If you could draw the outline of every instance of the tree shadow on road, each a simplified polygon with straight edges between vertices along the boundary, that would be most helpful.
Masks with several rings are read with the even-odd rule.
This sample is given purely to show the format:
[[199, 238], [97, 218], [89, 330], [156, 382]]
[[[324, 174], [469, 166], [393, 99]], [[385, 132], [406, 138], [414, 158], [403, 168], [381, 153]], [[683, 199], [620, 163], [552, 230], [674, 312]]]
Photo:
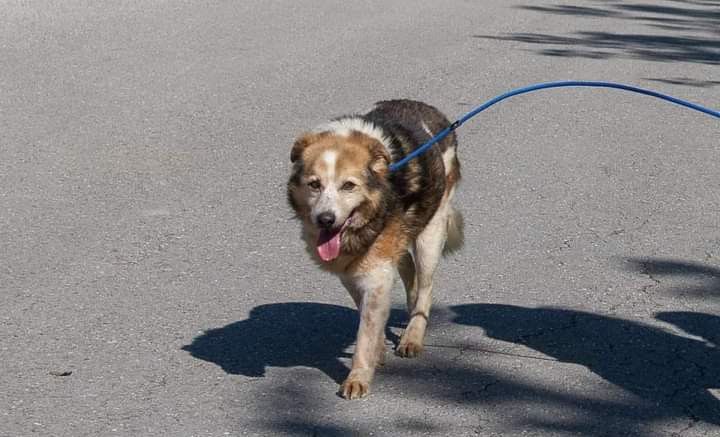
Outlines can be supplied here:
[[696, 281], [699, 285], [693, 285], [683, 284], [682, 287], [673, 290], [677, 293], [696, 297], [707, 298], [720, 297], [720, 269], [710, 265], [694, 262], [670, 259], [658, 258], [629, 258], [628, 263], [631, 270], [640, 272], [647, 275], [657, 283], [661, 283], [662, 277], [679, 277]]
[[698, 88], [709, 88], [717, 86], [720, 86], [720, 80], [706, 80], [694, 79], [686, 77], [675, 77], [673, 78], [645, 78], [645, 80], [667, 84], [676, 85], [681, 85], [693, 87]]
[[[414, 362], [390, 363], [381, 371], [379, 384], [389, 380], [391, 387], [402, 387], [402, 396], [419, 399], [427, 398], [463, 408], [476, 408], [481, 417], [484, 410], [503, 418], [497, 425], [514, 431], [537, 430], [593, 436], [620, 435], [652, 435], [658, 424], [685, 421], [691, 425], [703, 422], [709, 426], [720, 426], [720, 402], [708, 389], [720, 387], [720, 316], [696, 312], [667, 311], [658, 314], [657, 319], [670, 324], [695, 337], [678, 335], [660, 328], [629, 320], [560, 308], [536, 308], [491, 304], [470, 304], [450, 307], [450, 312], [437, 311], [447, 337], [433, 338], [427, 349], [443, 350]], [[267, 367], [309, 367], [319, 369], [338, 384], [346, 377], [348, 370], [342, 359], [351, 356], [345, 351], [354, 342], [358, 320], [356, 310], [346, 307], [316, 303], [288, 302], [258, 306], [250, 311], [248, 318], [201, 334], [183, 349], [196, 358], [215, 363], [231, 374], [262, 378]], [[331, 435], [365, 435], [367, 430], [339, 424], [319, 413], [308, 416], [309, 412], [335, 408], [329, 399], [314, 392], [315, 386], [310, 383], [288, 387], [282, 385], [261, 409], [265, 412], [256, 425], [279, 434], [316, 433]], [[542, 373], [544, 366], [559, 366], [554, 361], [582, 366], [614, 386], [628, 393], [627, 397], [606, 399], [593, 393], [593, 386], [575, 387], [559, 382], [557, 386], [513, 376], [512, 367], [504, 370], [484, 365], [481, 355], [497, 353], [504, 362], [538, 360], [533, 368]], [[536, 355], [492, 348], [470, 335], [458, 345], [451, 323], [482, 328], [486, 336], [496, 340], [525, 346], [540, 353]], [[688, 272], [713, 277], [717, 272], [711, 267], [687, 263], [654, 260], [653, 274]], [[401, 326], [406, 317], [404, 311], [392, 310], [389, 326]], [[429, 429], [435, 426], [429, 416], [417, 426]]]
[[[702, 313], [686, 312], [663, 312], [656, 314], [658, 319], [671, 324], [679, 328], [689, 334], [697, 336], [712, 344], [717, 348], [720, 348], [720, 317], [714, 315], [710, 315]], [[720, 366], [720, 361], [716, 364]]]
[[[527, 5], [519, 8], [545, 14], [572, 16], [608, 21], [607, 30], [593, 31], [584, 30], [565, 35], [532, 33], [514, 33], [501, 36], [489, 35], [474, 35], [475, 38], [518, 42], [543, 46], [538, 52], [546, 56], [567, 57], [582, 57], [596, 59], [623, 58], [662, 62], [686, 62], [713, 65], [720, 65], [720, 9], [717, 2], [703, 1], [676, 2], [672, 5], [654, 5], [623, 2], [599, 2], [594, 6], [554, 5]], [[646, 26], [664, 32], [634, 33], [620, 33], [613, 30], [630, 23], [642, 23]]]
[[[267, 366], [284, 367], [304, 366], [318, 368], [339, 384], [343, 381], [349, 370], [340, 359], [351, 357], [344, 350], [355, 341], [358, 322], [357, 311], [351, 308], [318, 303], [288, 302], [257, 306], [251, 310], [248, 319], [232, 323], [223, 327], [206, 331], [182, 348], [196, 358], [215, 363], [228, 373], [256, 377], [264, 377]], [[392, 310], [388, 326], [401, 326], [401, 321], [406, 317], [401, 310]], [[388, 337], [393, 339], [392, 334], [388, 331]]]
[[[506, 305], [472, 304], [450, 307], [452, 323], [481, 327], [490, 338], [523, 345], [542, 353], [540, 366], [556, 366], [546, 358], [583, 366], [608, 382], [633, 394], [638, 399], [600, 399], [584, 389], [567, 389], [548, 387], [512, 377], [512, 371], [499, 372], [484, 368], [482, 360], [459, 362], [445, 353], [432, 354], [430, 363], [411, 363], [411, 372], [403, 365], [389, 365], [381, 371], [382, 379], [394, 379], [414, 399], [425, 396], [469, 408], [511, 410], [537, 405], [540, 411], [562, 411], [561, 417], [552, 414], [507, 416], [505, 425], [516, 430], [531, 429], [596, 436], [615, 435], [641, 435], [654, 424], [669, 420], [701, 421], [720, 427], [720, 402], [707, 389], [720, 387], [720, 351], [716, 346], [720, 329], [720, 317], [708, 314], [685, 312], [663, 312], [657, 318], [699, 338], [688, 338], [633, 321], [559, 308], [530, 308]], [[268, 366], [287, 367], [301, 366], [317, 368], [339, 383], [349, 371], [340, 358], [349, 357], [345, 351], [354, 341], [358, 319], [356, 310], [328, 304], [290, 302], [257, 306], [251, 311], [248, 318], [204, 333], [182, 348], [197, 358], [218, 364], [228, 373], [262, 378]], [[301, 384], [296, 387], [283, 387], [264, 408], [266, 413], [257, 425], [278, 433], [325, 433], [329, 435], [351, 435], [359, 431], [353, 427], [341, 427], [320, 416], [307, 417], [321, 397], [286, 390], [313, 390]], [[479, 354], [493, 354], [493, 350], [471, 344], [460, 345], [447, 346]], [[393, 309], [389, 326], [399, 326], [406, 316], [403, 311]], [[534, 357], [504, 352], [497, 353], [524, 361]], [[422, 425], [431, 430], [431, 421]], [[441, 338], [431, 343], [443, 343]]]
[[[720, 350], [704, 341], [679, 336], [651, 326], [627, 320], [560, 308], [530, 308], [508, 305], [474, 304], [455, 306], [451, 308], [457, 315], [454, 322], [483, 328], [488, 336], [495, 339], [524, 345], [560, 361], [582, 365], [607, 381], [648, 401], [658, 407], [638, 411], [635, 422], [649, 422], [665, 417], [689, 417], [694, 420], [720, 425], [720, 402], [707, 389], [720, 387]], [[719, 316], [699, 313], [663, 313], [657, 317], [699, 335], [707, 335], [720, 324]]]

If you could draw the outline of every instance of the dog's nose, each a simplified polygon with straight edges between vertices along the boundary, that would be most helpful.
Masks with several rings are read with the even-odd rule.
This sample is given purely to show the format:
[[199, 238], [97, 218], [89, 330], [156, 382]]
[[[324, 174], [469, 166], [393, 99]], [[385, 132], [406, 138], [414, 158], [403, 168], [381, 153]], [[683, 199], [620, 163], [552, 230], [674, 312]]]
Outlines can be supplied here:
[[319, 226], [323, 228], [329, 229], [334, 225], [336, 218], [333, 212], [323, 212], [317, 216], [317, 221]]

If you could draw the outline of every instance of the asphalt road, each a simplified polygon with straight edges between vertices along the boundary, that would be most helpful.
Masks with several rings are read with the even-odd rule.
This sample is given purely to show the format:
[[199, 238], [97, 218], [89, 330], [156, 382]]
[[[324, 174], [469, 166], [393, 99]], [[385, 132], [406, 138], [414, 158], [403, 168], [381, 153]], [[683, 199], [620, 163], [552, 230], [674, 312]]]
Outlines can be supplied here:
[[[719, 109], [720, 103], [720, 1], [430, 1], [99, 2], [69, 1], [2, 1], [0, 25], [0, 436], [229, 436], [252, 435], [708, 436], [720, 434], [720, 123], [715, 119], [646, 97], [609, 90], [556, 90], [515, 98], [487, 112], [458, 132], [464, 180], [457, 197], [467, 223], [465, 250], [443, 262], [436, 279], [435, 307], [425, 355], [415, 361], [389, 356], [367, 399], [348, 403], [334, 394], [347, 371], [357, 318], [337, 280], [309, 264], [284, 197], [291, 141], [300, 132], [334, 116], [367, 109], [374, 101], [400, 96], [434, 103], [452, 117], [511, 87], [558, 79], [610, 80], [649, 87]], [[397, 335], [405, 319], [399, 287], [390, 328]]]

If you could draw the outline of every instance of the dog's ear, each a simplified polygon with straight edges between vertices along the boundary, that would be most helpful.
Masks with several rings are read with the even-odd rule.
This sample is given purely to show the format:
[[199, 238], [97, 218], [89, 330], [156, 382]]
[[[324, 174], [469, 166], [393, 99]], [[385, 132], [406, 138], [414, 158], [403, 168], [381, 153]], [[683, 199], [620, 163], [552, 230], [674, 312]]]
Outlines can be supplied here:
[[312, 144], [317, 141], [320, 135], [313, 133], [305, 133], [296, 139], [291, 150], [290, 159], [292, 163], [296, 162], [302, 155], [305, 149]]
[[378, 142], [374, 142], [370, 147], [370, 161], [369, 168], [373, 173], [384, 176], [388, 170], [391, 158], [385, 146]]

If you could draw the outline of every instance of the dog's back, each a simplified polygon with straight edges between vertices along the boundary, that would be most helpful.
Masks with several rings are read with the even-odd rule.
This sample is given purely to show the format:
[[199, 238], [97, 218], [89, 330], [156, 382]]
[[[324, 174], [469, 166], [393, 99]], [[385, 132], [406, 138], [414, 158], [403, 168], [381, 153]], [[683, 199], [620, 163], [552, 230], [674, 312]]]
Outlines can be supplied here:
[[[407, 225], [413, 239], [423, 230], [441, 204], [444, 198], [452, 197], [452, 193], [460, 178], [460, 166], [457, 156], [457, 140], [455, 134], [452, 133], [431, 148], [426, 153], [411, 161], [406, 166], [390, 175], [391, 183], [400, 201]], [[362, 118], [382, 128], [391, 138], [389, 150], [392, 159], [395, 163], [429, 140], [436, 134], [450, 125], [449, 121], [437, 108], [422, 102], [407, 100], [391, 100], [378, 102], [375, 107]], [[454, 250], [462, 244], [462, 217], [453, 210], [448, 221], [448, 242], [447, 249]]]

